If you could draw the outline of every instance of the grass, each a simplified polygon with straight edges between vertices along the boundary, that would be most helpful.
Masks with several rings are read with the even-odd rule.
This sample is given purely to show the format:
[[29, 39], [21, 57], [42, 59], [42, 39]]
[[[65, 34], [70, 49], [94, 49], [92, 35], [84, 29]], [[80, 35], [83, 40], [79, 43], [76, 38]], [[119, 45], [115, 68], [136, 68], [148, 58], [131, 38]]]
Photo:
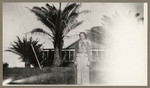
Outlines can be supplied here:
[[[57, 84], [55, 85], [60, 84], [75, 84], [75, 80], [76, 76], [75, 74], [75, 70], [74, 66], [69, 66], [71, 67], [46, 67], [41, 69], [37, 68], [7, 68], [3, 69], [3, 80], [9, 79], [9, 78], [13, 79], [11, 83], [12, 84]], [[100, 72], [97, 71], [91, 68], [90, 69], [90, 74], [91, 84], [96, 83], [96, 80], [99, 80], [99, 77], [97, 76]], [[92, 67], [94, 67], [93, 65]], [[94, 64], [95, 66], [95, 63]]]
[[[19, 82], [19, 84], [75, 84], [75, 73], [73, 67], [55, 67], [51, 68], [47, 67], [42, 69], [36, 68], [8, 68], [3, 70], [3, 80], [10, 78], [12, 78], [14, 80], [23, 80], [23, 82]], [[15, 84], [17, 83], [14, 83], [13, 81], [12, 85], [13, 83]]]

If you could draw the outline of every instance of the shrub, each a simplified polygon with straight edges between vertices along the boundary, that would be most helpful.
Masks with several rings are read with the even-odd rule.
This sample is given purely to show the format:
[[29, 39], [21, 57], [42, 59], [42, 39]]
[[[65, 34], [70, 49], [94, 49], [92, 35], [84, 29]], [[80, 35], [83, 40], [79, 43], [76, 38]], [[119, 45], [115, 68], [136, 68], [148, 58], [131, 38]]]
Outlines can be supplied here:
[[3, 68], [8, 68], [9, 64], [7, 63], [3, 63]]

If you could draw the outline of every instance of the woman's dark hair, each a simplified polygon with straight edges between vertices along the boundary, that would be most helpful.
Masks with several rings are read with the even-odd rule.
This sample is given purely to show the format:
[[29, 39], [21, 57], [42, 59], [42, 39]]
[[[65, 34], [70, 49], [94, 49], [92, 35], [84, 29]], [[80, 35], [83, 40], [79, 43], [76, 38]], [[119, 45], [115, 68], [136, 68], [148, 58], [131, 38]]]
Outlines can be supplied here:
[[81, 34], [84, 34], [86, 40], [87, 38], [87, 36], [85, 32], [80, 32], [79, 36], [81, 36]]

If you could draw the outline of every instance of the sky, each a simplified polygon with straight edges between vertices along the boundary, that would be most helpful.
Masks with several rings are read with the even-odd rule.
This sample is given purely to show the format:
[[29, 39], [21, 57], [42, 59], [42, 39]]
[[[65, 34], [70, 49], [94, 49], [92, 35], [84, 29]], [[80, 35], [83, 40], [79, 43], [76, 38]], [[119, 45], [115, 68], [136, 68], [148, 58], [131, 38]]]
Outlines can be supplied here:
[[[7, 50], [9, 46], [10, 47], [11, 42], [15, 41], [17, 39], [16, 36], [23, 37], [26, 35], [24, 34], [35, 28], [40, 28], [47, 29], [41, 22], [37, 20], [36, 16], [27, 9], [28, 8], [26, 7], [31, 8], [34, 6], [45, 6], [45, 3], [53, 4], [48, 2], [38, 3], [21, 3], [23, 2], [17, 3], [9, 3], [5, 2], [7, 3], [3, 3], [3, 62], [7, 62], [9, 65], [9, 67], [24, 67], [24, 63], [17, 59], [20, 57], [10, 52], [5, 52], [6, 48]], [[108, 15], [108, 16], [113, 14], [117, 11], [123, 12], [124, 11], [128, 11], [137, 12], [141, 14], [142, 17], [143, 15], [143, 4], [139, 3], [82, 3], [81, 11], [84, 10], [89, 10], [92, 12], [88, 14], [83, 14], [77, 19], [80, 20], [84, 20], [84, 23], [68, 34], [70, 36], [77, 34], [81, 31], [84, 31], [93, 27], [94, 26], [101, 26], [101, 19], [103, 16], [104, 15]], [[52, 47], [52, 43], [48, 41], [46, 36], [42, 36], [42, 35], [38, 37], [41, 43], [44, 42], [45, 42], [44, 47]], [[58, 7], [59, 4], [57, 3], [52, 3]], [[62, 3], [63, 8], [66, 4], [67, 3]], [[65, 41], [66, 43], [68, 42], [66, 41]], [[28, 36], [30, 36], [29, 34]]]

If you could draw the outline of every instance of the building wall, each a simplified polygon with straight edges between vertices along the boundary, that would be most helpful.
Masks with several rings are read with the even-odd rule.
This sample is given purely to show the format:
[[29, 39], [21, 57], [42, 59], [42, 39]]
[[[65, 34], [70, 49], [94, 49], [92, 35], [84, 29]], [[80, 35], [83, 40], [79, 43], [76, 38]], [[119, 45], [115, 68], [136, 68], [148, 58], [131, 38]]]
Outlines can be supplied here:
[[[73, 62], [75, 58], [75, 49], [64, 49], [62, 52], [62, 57], [64, 61], [69, 62]], [[97, 61], [103, 52], [107, 52], [106, 51], [98, 49], [92, 49], [91, 53], [92, 51], [92, 60], [96, 60]], [[42, 51], [45, 53], [45, 56], [47, 60], [51, 60], [51, 62], [54, 57], [54, 50], [52, 50], [48, 49], [50, 50], [46, 50]]]

